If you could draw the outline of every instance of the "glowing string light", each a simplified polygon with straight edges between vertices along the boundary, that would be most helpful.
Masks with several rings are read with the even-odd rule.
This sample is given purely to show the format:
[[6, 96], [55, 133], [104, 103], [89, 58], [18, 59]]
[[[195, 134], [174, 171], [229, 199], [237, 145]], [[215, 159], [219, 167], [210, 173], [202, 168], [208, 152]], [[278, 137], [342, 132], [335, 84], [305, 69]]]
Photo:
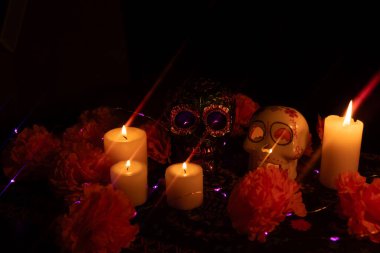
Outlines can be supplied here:
[[27, 165], [23, 165], [17, 172], [16, 174], [3, 189], [0, 193], [0, 198], [3, 195], [10, 186], [12, 184], [16, 182], [16, 179], [19, 174], [23, 171], [26, 166]]

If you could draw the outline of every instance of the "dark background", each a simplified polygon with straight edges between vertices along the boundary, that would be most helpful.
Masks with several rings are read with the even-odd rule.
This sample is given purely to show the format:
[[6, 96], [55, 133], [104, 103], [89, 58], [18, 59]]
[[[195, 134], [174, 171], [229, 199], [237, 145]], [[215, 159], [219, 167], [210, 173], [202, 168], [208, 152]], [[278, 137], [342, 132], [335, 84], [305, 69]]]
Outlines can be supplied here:
[[[49, 126], [70, 124], [75, 122], [81, 111], [101, 106], [121, 106], [127, 109], [134, 110], [179, 48], [183, 46], [181, 54], [142, 111], [157, 118], [163, 109], [160, 105], [169, 98], [166, 94], [190, 77], [205, 76], [219, 80], [237, 92], [243, 92], [262, 105], [282, 105], [295, 107], [304, 114], [314, 135], [317, 115], [343, 114], [350, 99], [354, 98], [376, 72], [380, 69], [379, 22], [373, 6], [344, 5], [337, 8], [330, 6], [315, 6], [243, 5], [226, 1], [187, 1], [180, 3], [162, 3], [94, 0], [62, 1], [35, 0], [27, 2], [18, 39], [11, 49], [2, 41], [0, 48], [0, 115], [2, 144], [6, 143], [14, 128], [39, 123]], [[353, 116], [365, 123], [362, 148], [364, 152], [380, 153], [379, 134], [380, 88], [376, 88]], [[2, 10], [1, 24], [4, 30], [6, 6]]]
[[[343, 114], [349, 101], [357, 95], [376, 72], [380, 70], [380, 49], [378, 8], [355, 4], [350, 6], [346, 3], [336, 8], [327, 5], [301, 6], [258, 4], [243, 5], [233, 2], [215, 0], [166, 2], [103, 0], [6, 0], [0, 2], [0, 140], [0, 148], [5, 147], [14, 135], [14, 128], [22, 129], [35, 123], [43, 124], [52, 129], [68, 126], [76, 122], [81, 111], [102, 106], [120, 106], [130, 110], [134, 110], [178, 50], [183, 48], [178, 58], [143, 109], [146, 114], [159, 117], [166, 101], [170, 100], [169, 94], [188, 78], [202, 76], [217, 79], [235, 91], [244, 93], [263, 106], [270, 105], [292, 106], [304, 114], [315, 138], [315, 127], [318, 115]], [[18, 184], [1, 197], [0, 205], [1, 249], [11, 246], [13, 251], [41, 252], [40, 247], [47, 247], [46, 252], [53, 252], [57, 245], [52, 243], [53, 234], [47, 228], [57, 213], [62, 212], [51, 200], [54, 196], [46, 196], [49, 188], [42, 184], [40, 189], [34, 189], [24, 184]], [[365, 122], [362, 151], [380, 154], [380, 89], [378, 86], [353, 116]], [[314, 240], [309, 241], [297, 238], [287, 244], [289, 248], [300, 251], [306, 248], [324, 248], [327, 240], [320, 244], [322, 232], [314, 228]], [[357, 252], [378, 246], [359, 240], [342, 243], [339, 249], [332, 243], [330, 252]], [[325, 230], [325, 221], [319, 223]], [[3, 185], [7, 182], [2, 174]], [[15, 4], [9, 13], [11, 3]], [[26, 209], [27, 215], [21, 216]]]

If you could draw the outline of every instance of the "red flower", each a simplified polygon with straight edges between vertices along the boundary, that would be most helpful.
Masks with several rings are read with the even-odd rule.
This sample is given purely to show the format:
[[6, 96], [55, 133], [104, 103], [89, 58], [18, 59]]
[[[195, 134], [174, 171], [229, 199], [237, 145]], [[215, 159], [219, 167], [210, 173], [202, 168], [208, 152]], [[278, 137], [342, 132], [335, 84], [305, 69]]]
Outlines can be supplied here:
[[36, 125], [31, 128], [26, 128], [18, 135], [13, 144], [10, 154], [11, 159], [5, 167], [4, 165], [4, 172], [8, 177], [14, 177], [20, 168], [25, 165], [26, 166], [23, 170], [21, 174], [18, 175], [18, 179], [26, 179], [30, 180], [37, 179], [46, 179], [53, 170], [56, 160], [57, 155], [60, 149], [60, 141], [51, 133], [47, 131], [45, 127]]
[[235, 118], [233, 126], [232, 135], [239, 136], [239, 135], [243, 135], [246, 133], [246, 129], [244, 128], [248, 128], [251, 119], [253, 114], [259, 109], [259, 105], [253, 101], [253, 100], [246, 96], [242, 94], [239, 93], [234, 96], [235, 102]]
[[365, 190], [363, 195], [363, 199], [366, 204], [367, 209], [366, 218], [370, 221], [375, 223], [380, 224], [380, 178], [376, 178]]
[[303, 219], [298, 219], [294, 220], [291, 220], [291, 227], [296, 230], [301, 231], [307, 231], [311, 228], [312, 224], [307, 221]]
[[114, 123], [121, 120], [116, 116], [115, 115], [116, 109], [112, 109], [108, 107], [100, 107], [95, 109], [91, 110], [84, 111], [80, 116], [80, 121], [81, 123], [85, 123], [93, 120], [100, 124], [109, 130], [114, 127], [115, 127]]
[[365, 178], [361, 176], [357, 173], [342, 173], [338, 178], [337, 182], [337, 186], [338, 194], [340, 201], [340, 206], [342, 215], [348, 217], [353, 216], [357, 212], [362, 212], [356, 209], [361, 209], [362, 207], [361, 205], [351, 206], [355, 203], [360, 203], [361, 196], [363, 188], [367, 186], [365, 180]]
[[287, 213], [293, 212], [299, 216], [306, 216], [306, 210], [303, 203], [299, 185], [293, 180], [288, 178], [287, 171], [269, 164], [266, 168], [260, 167], [254, 171], [250, 171], [234, 188], [230, 197], [227, 209], [232, 222], [233, 227], [239, 232], [248, 234], [250, 240], [257, 240], [263, 242], [266, 240], [266, 235], [270, 232], [274, 230], [277, 225], [285, 219]]
[[112, 109], [105, 107], [101, 107], [96, 109], [83, 112], [80, 116], [80, 122], [72, 127], [68, 128], [65, 132], [63, 136], [63, 143], [64, 147], [73, 143], [77, 143], [79, 141], [90, 143], [100, 148], [104, 147], [102, 138], [107, 131], [115, 127], [115, 122], [121, 121], [115, 116], [113, 116]]
[[96, 147], [88, 143], [79, 142], [77, 143], [72, 143], [72, 145], [61, 152], [54, 174], [50, 181], [56, 189], [59, 194], [66, 195], [67, 200], [71, 200], [71, 194], [75, 194], [77, 196], [81, 191], [82, 184], [87, 183], [99, 183], [108, 184], [110, 181], [110, 177], [109, 170], [112, 165], [104, 153], [102, 149]]
[[89, 143], [99, 148], [103, 148], [103, 141], [102, 139], [106, 131], [99, 124], [92, 120], [84, 123], [77, 124], [69, 128], [67, 128], [63, 135], [63, 148], [66, 149], [70, 148], [70, 146], [78, 142]]
[[361, 176], [356, 172], [352, 172], [350, 173], [343, 173], [338, 177], [337, 186], [338, 194], [340, 202], [340, 211], [342, 215], [348, 218], [347, 224], [349, 233], [358, 237], [368, 237], [372, 242], [380, 243], [380, 179], [374, 180], [372, 184], [365, 183], [365, 178]]
[[170, 137], [167, 130], [162, 126], [160, 125], [160, 121], [157, 121], [153, 123], [148, 123], [141, 126], [141, 128], [145, 130], [147, 134], [147, 146], [148, 156], [159, 163], [164, 164], [168, 163], [168, 159], [171, 154], [171, 146]]
[[125, 194], [118, 190], [114, 190], [111, 184], [105, 187], [96, 184], [84, 187], [84, 195], [79, 204], [75, 203], [70, 206], [69, 213], [63, 217], [60, 224], [62, 225], [61, 237], [64, 248], [72, 252], [120, 252], [122, 248], [127, 248], [135, 238], [139, 230], [138, 225], [131, 225], [130, 221], [135, 215], [135, 209]]

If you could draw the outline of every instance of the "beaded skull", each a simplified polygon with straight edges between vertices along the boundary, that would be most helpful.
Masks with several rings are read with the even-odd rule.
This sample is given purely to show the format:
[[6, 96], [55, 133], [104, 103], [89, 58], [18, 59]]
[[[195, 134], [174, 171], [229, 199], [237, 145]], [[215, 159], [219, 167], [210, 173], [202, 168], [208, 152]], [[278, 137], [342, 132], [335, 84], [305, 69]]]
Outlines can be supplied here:
[[233, 96], [222, 87], [220, 83], [210, 79], [201, 78], [199, 79], [186, 81], [176, 96], [175, 101], [170, 108], [168, 118], [172, 140], [172, 158], [173, 162], [182, 162], [192, 156], [192, 161], [202, 165], [206, 173], [215, 170], [227, 140], [232, 129], [234, 114], [234, 103]]

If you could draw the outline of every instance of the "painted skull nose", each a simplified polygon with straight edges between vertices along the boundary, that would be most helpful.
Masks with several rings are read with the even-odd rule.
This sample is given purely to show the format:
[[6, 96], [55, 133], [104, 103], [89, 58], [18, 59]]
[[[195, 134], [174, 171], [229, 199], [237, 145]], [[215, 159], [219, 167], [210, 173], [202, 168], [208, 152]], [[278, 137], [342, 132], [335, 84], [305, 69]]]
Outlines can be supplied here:
[[270, 148], [269, 144], [265, 144], [261, 149], [262, 152], [265, 153], [270, 153], [268, 154], [272, 153], [273, 149], [272, 151], [272, 148]]

